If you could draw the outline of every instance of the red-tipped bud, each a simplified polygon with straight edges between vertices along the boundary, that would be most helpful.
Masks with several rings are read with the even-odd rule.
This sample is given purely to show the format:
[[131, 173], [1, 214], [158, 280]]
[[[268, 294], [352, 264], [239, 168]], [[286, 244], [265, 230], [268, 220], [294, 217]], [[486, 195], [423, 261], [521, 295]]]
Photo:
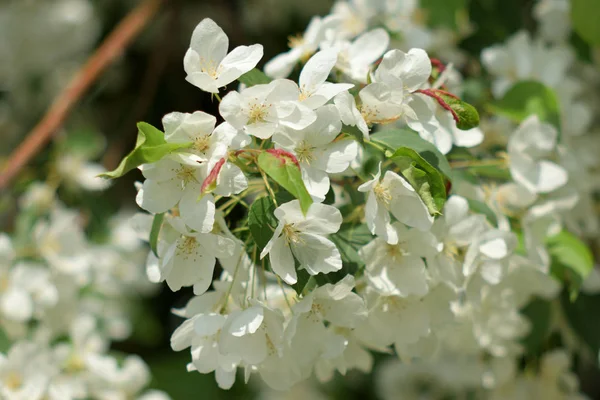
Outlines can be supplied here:
[[293, 162], [299, 169], [300, 167], [299, 163], [296, 157], [291, 153], [281, 149], [269, 149], [268, 148], [267, 153], [271, 154], [278, 158], [281, 162], [282, 167], [285, 164], [289, 161]]
[[215, 165], [203, 182], [201, 186], [201, 193], [204, 194], [213, 190], [216, 188], [218, 176], [226, 160], [225, 158], [221, 158]]

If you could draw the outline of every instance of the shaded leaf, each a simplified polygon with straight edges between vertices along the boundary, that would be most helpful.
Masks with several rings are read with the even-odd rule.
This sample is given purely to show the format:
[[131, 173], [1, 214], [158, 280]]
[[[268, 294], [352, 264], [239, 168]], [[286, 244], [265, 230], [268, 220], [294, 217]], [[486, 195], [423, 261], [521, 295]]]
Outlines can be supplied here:
[[440, 214], [446, 201], [446, 188], [444, 179], [441, 173], [423, 158], [414, 150], [406, 147], [401, 147], [390, 157], [399, 167], [402, 174], [419, 195], [432, 215]]
[[600, 295], [590, 295], [582, 293], [573, 301], [572, 297], [568, 292], [564, 291], [561, 297], [561, 305], [567, 320], [577, 335], [593, 350], [594, 354], [598, 354], [600, 350], [600, 318], [596, 318], [600, 305]]
[[567, 231], [562, 230], [559, 234], [550, 237], [546, 239], [546, 245], [551, 258], [551, 274], [558, 279], [567, 285], [572, 301], [576, 298], [579, 292], [580, 285], [593, 268], [593, 256], [587, 245], [574, 235]]
[[423, 139], [414, 131], [406, 129], [392, 129], [380, 131], [371, 136], [371, 141], [384, 146], [393, 152], [402, 147], [406, 147], [415, 151], [430, 164], [443, 173], [448, 179], [452, 174], [452, 170], [445, 156], [431, 143]]
[[258, 157], [258, 166], [270, 177], [296, 198], [300, 201], [300, 205], [303, 212], [306, 213], [313, 202], [311, 197], [306, 188], [302, 179], [300, 168], [295, 159], [291, 154], [282, 151], [278, 152], [264, 151]]
[[277, 220], [274, 214], [275, 206], [269, 197], [262, 197], [253, 201], [250, 207], [248, 214], [248, 226], [251, 234], [258, 248], [259, 254], [266, 245], [273, 235], [273, 232], [277, 225]]
[[600, 45], [600, 8], [597, 0], [572, 0], [571, 5], [571, 20], [573, 25], [573, 29], [587, 42], [592, 45]]
[[552, 318], [552, 307], [549, 301], [539, 298], [534, 298], [521, 310], [521, 314], [525, 316], [530, 321], [530, 330], [528, 334], [520, 340], [521, 342], [529, 354], [535, 354], [541, 350], [545, 340], [547, 339], [550, 333]]
[[249, 87], [260, 84], [267, 84], [272, 81], [265, 73], [255, 68], [250, 71], [244, 74], [238, 78], [238, 81], [244, 84]]
[[522, 81], [517, 83], [506, 93], [502, 99], [491, 105], [492, 111], [509, 118], [517, 122], [521, 122], [529, 116], [535, 114], [543, 121], [550, 123], [560, 130], [560, 110], [558, 100], [554, 91], [543, 84], [535, 81]]

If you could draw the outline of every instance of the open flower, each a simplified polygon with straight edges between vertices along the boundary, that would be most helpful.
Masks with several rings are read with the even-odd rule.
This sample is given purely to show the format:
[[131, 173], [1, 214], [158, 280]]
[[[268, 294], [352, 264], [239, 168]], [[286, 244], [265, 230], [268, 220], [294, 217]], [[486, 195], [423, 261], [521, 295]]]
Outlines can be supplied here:
[[265, 73], [269, 76], [275, 78], [283, 78], [289, 76], [296, 64], [300, 61], [305, 61], [314, 54], [325, 37], [326, 32], [334, 28], [341, 22], [340, 18], [333, 16], [329, 16], [324, 18], [318, 17], [313, 17], [308, 25], [304, 34], [300, 36], [290, 38], [289, 44], [291, 49], [287, 52], [280, 54], [268, 62], [265, 66]]
[[403, 178], [392, 171], [387, 171], [381, 182], [381, 164], [378, 171], [373, 179], [359, 186], [359, 191], [368, 193], [365, 214], [366, 223], [371, 233], [381, 236], [390, 244], [398, 244], [398, 237], [396, 231], [391, 225], [389, 211], [401, 222], [409, 226], [425, 231], [433, 225], [433, 218], [429, 213], [427, 207], [411, 185]]
[[273, 136], [273, 141], [283, 148], [293, 153], [300, 164], [303, 180], [308, 191], [316, 200], [323, 201], [330, 187], [329, 173], [340, 173], [346, 170], [350, 164], [357, 156], [358, 146], [356, 140], [346, 139], [333, 142], [342, 128], [337, 109], [332, 105], [326, 105], [317, 110], [317, 121], [302, 130], [285, 129]]
[[316, 120], [316, 114], [311, 109], [298, 101], [299, 97], [298, 86], [290, 80], [280, 79], [266, 84], [261, 84], [250, 87], [239, 93], [235, 91], [229, 92], [222, 100], [219, 106], [219, 111], [223, 118], [235, 128], [241, 130], [250, 135], [263, 139], [270, 138], [281, 125], [301, 130]]
[[274, 212], [275, 217], [280, 221], [272, 237], [260, 254], [262, 260], [268, 253], [272, 269], [278, 275], [288, 284], [293, 284], [297, 282], [297, 274], [295, 268], [294, 255], [299, 262], [301, 267], [312, 275], [337, 271], [342, 268], [341, 256], [335, 244], [324, 236], [338, 231], [342, 222], [342, 215], [336, 207], [315, 203], [311, 205], [305, 216], [303, 214], [298, 200], [293, 200], [278, 207]]
[[302, 104], [312, 109], [322, 106], [339, 93], [346, 91], [353, 87], [353, 84], [343, 83], [332, 83], [326, 81], [338, 58], [337, 54], [337, 50], [331, 49], [321, 51], [317, 53], [309, 59], [303, 68], [299, 76], [298, 99]]
[[229, 41], [227, 36], [219, 26], [211, 19], [206, 18], [197, 25], [192, 35], [190, 46], [184, 57], [184, 69], [187, 74], [186, 80], [194, 85], [207, 92], [218, 93], [219, 89], [234, 81], [247, 72], [254, 68], [263, 56], [263, 47], [259, 44], [248, 46], [238, 46], [228, 54]]
[[166, 281], [171, 290], [176, 291], [185, 286], [194, 286], [194, 292], [199, 295], [205, 292], [211, 284], [215, 263], [217, 257], [229, 257], [233, 255], [235, 244], [231, 239], [217, 234], [193, 232], [188, 229], [180, 218], [176, 217], [169, 220], [170, 227], [164, 226], [165, 243], [159, 247], [159, 264], [150, 264], [148, 273], [153, 281]]
[[428, 276], [425, 264], [422, 257], [431, 256], [438, 252], [437, 239], [429, 232], [423, 232], [415, 230], [410, 230], [397, 221], [392, 226], [398, 239], [397, 244], [390, 244], [382, 238], [376, 238], [361, 249], [359, 253], [366, 264], [365, 274], [371, 285], [382, 295], [406, 297], [410, 295], [424, 296], [429, 291], [427, 282]]
[[556, 190], [567, 183], [568, 175], [564, 168], [549, 160], [556, 148], [558, 135], [557, 130], [549, 124], [541, 122], [536, 115], [532, 115], [523, 122], [509, 140], [508, 149], [511, 175], [515, 181], [534, 193], [546, 193]]

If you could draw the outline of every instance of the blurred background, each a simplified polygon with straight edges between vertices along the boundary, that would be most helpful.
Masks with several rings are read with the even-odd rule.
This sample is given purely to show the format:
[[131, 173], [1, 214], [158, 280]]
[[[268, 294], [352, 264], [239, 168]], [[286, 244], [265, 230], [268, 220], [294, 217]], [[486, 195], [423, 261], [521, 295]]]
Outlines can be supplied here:
[[[158, 127], [163, 115], [172, 111], [190, 112], [201, 110], [216, 114], [218, 102], [186, 81], [182, 63], [194, 27], [205, 17], [213, 18], [230, 37], [230, 48], [242, 44], [262, 43], [266, 52], [260, 66], [277, 54], [286, 50], [289, 37], [303, 32], [312, 16], [327, 14], [334, 3], [330, 0], [169, 0], [164, 2], [139, 35], [78, 101], [60, 130], [49, 144], [24, 168], [8, 190], [4, 190], [0, 198], [0, 225], [3, 231], [12, 231], [17, 207], [17, 199], [32, 180], [44, 180], [55, 171], [55, 160], [70, 154], [75, 156], [63, 167], [74, 172], [86, 161], [96, 161], [111, 171], [134, 145], [137, 132], [135, 122], [144, 120]], [[127, 14], [141, 2], [136, 0], [1, 0], [0, 6], [0, 166], [42, 117], [56, 95], [62, 91], [77, 70]], [[479, 63], [481, 51], [485, 48], [504, 41], [520, 29], [535, 31], [534, 0], [421, 0], [418, 13], [413, 16], [422, 25], [438, 30], [439, 38], [430, 46], [429, 53], [443, 62], [454, 62], [465, 76], [463, 97], [477, 107], [490, 99], [488, 76]], [[189, 356], [188, 352], [174, 353], [169, 347], [169, 337], [181, 320], [170, 313], [171, 309], [184, 306], [192, 294], [191, 287], [174, 293], [164, 288], [132, 307], [134, 326], [131, 338], [114, 344], [115, 350], [139, 354], [149, 363], [153, 376], [152, 387], [164, 390], [174, 399], [266, 398], [278, 399], [283, 395], [263, 391], [257, 382], [247, 386], [239, 380], [230, 392], [217, 389], [213, 376], [184, 372]], [[57, 194], [65, 203], [80, 210], [87, 220], [86, 233], [94, 240], [102, 241], [111, 216], [121, 209], [136, 210], [134, 182], [142, 177], [136, 169], [104, 191], [83, 191], [63, 185]], [[350, 372], [346, 377], [339, 377], [318, 392], [308, 386], [289, 398], [311, 398], [367, 399], [376, 398], [371, 377]], [[593, 51], [574, 33], [569, 39], [583, 59], [592, 59]], [[596, 371], [583, 371], [583, 384], [586, 376], [597, 377]]]

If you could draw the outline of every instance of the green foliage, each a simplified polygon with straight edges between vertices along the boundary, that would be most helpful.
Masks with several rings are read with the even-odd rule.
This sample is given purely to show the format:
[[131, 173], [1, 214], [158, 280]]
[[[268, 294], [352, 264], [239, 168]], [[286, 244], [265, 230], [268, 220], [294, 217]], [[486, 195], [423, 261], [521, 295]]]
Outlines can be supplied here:
[[262, 152], [258, 157], [258, 164], [260, 168], [276, 182], [280, 185], [296, 198], [300, 201], [300, 207], [305, 214], [313, 201], [303, 182], [299, 165], [297, 165], [295, 161], [284, 155], [278, 155], [268, 152]]
[[122, 176], [131, 170], [143, 164], [157, 162], [165, 156], [169, 154], [185, 148], [189, 148], [192, 144], [191, 142], [183, 143], [167, 143], [164, 138], [164, 133], [151, 125], [144, 122], [137, 123], [138, 131], [138, 136], [136, 142], [135, 148], [124, 158], [116, 169], [106, 173], [100, 174], [101, 177], [113, 179]]
[[248, 226], [251, 234], [258, 248], [259, 253], [264, 248], [273, 235], [273, 232], [277, 225], [277, 220], [274, 215], [275, 206], [269, 197], [263, 197], [256, 199], [251, 205], [248, 214]]
[[409, 129], [390, 129], [377, 132], [371, 136], [371, 141], [384, 146], [394, 152], [398, 149], [404, 147], [409, 148], [417, 152], [421, 157], [438, 170], [444, 174], [447, 178], [451, 177], [453, 172], [445, 156], [431, 143], [423, 139], [415, 132]]
[[547, 238], [546, 243], [552, 261], [551, 268], [551, 274], [566, 284], [570, 294], [571, 300], [573, 300], [577, 297], [581, 283], [593, 268], [593, 256], [589, 248], [579, 238], [567, 231], [563, 231], [558, 234]]
[[238, 81], [244, 84], [249, 87], [260, 84], [267, 84], [272, 81], [265, 73], [255, 68], [250, 71], [239, 77]]
[[150, 247], [154, 255], [158, 257], [157, 246], [158, 242], [158, 238], [162, 225], [164, 218], [164, 213], [161, 213], [154, 216], [152, 224], [150, 233], [149, 240]]
[[422, 198], [432, 215], [440, 214], [446, 199], [446, 187], [445, 182], [452, 173], [451, 168], [445, 156], [431, 143], [423, 139], [413, 131], [408, 129], [391, 129], [378, 132], [371, 136], [371, 141], [388, 149], [385, 154], [400, 167], [400, 171]]
[[467, 0], [421, 0], [420, 5], [426, 11], [428, 23], [431, 27], [445, 27], [453, 29], [458, 29], [458, 14], [462, 11], [466, 9], [467, 4]]
[[600, 5], [597, 0], [571, 0], [571, 18], [574, 30], [587, 42], [592, 45], [600, 45]]
[[558, 99], [554, 91], [543, 84], [535, 81], [522, 81], [517, 83], [505, 94], [503, 98], [490, 106], [493, 112], [507, 117], [517, 122], [521, 122], [531, 115], [536, 114], [540, 119], [553, 125], [560, 130], [560, 112]]
[[468, 130], [474, 128], [478, 126], [480, 121], [478, 112], [473, 106], [455, 97], [439, 93], [439, 95], [444, 101], [456, 114], [458, 118], [457, 127], [462, 130]]
[[347, 273], [354, 274], [365, 265], [357, 252], [365, 245], [371, 241], [373, 237], [365, 224], [344, 224], [337, 233], [330, 235], [330, 239], [334, 242], [340, 252], [343, 264], [344, 275]]
[[442, 174], [422, 157], [413, 149], [406, 147], [401, 147], [390, 157], [398, 166], [402, 174], [416, 191], [424, 202], [428, 209], [431, 215], [440, 215], [446, 200], [446, 187]]
[[544, 343], [550, 333], [552, 318], [552, 306], [550, 302], [540, 298], [534, 298], [521, 310], [521, 314], [525, 316], [530, 321], [530, 330], [527, 336], [522, 338], [521, 342], [529, 354], [535, 354], [541, 350]]
[[600, 350], [600, 320], [597, 316], [600, 309], [600, 295], [591, 295], [580, 293], [576, 300], [572, 301], [572, 297], [568, 292], [563, 292], [561, 299], [561, 305], [567, 320], [569, 324], [580, 338], [593, 350], [594, 354], [598, 354]]
[[483, 202], [477, 200], [471, 199], [467, 199], [470, 209], [475, 212], [481, 214], [485, 215], [486, 218], [493, 226], [498, 227], [498, 221], [496, 215], [493, 211], [488, 205]]

